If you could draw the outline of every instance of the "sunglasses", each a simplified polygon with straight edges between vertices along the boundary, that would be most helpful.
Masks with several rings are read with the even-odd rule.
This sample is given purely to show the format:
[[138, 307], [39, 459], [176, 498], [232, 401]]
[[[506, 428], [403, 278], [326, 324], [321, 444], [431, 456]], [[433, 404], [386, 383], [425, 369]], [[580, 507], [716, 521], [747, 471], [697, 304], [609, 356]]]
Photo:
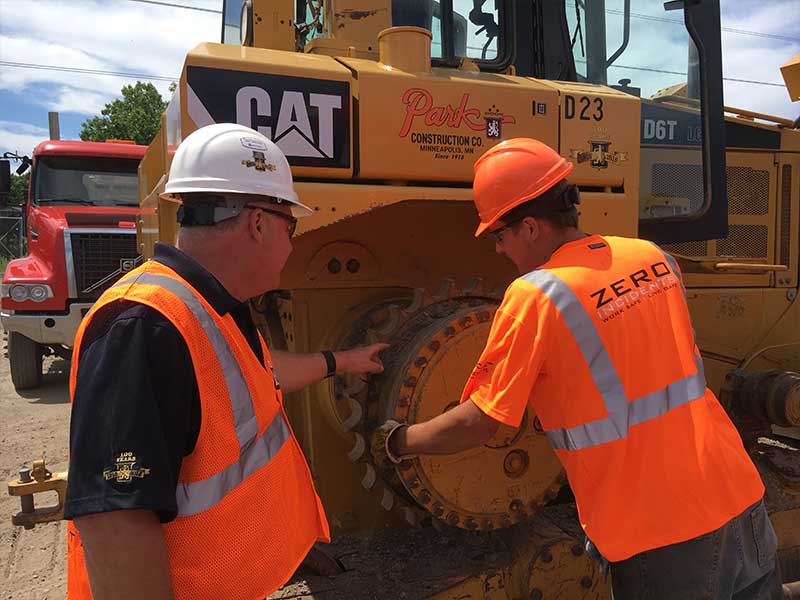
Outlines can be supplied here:
[[293, 237], [296, 231], [298, 219], [291, 215], [272, 209], [266, 208], [261, 206], [246, 204], [245, 207], [248, 208], [255, 209], [278, 216], [288, 222], [287, 231], [289, 238]]

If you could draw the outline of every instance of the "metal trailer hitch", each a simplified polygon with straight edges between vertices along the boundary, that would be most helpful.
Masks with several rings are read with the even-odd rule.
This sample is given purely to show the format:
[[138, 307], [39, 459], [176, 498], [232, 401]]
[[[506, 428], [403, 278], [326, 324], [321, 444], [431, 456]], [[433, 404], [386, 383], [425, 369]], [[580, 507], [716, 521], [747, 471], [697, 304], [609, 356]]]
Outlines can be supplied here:
[[[19, 472], [19, 479], [8, 481], [8, 493], [12, 496], [20, 496], [21, 511], [12, 516], [12, 523], [17, 526], [21, 526], [27, 529], [32, 529], [35, 525], [48, 522], [59, 521], [63, 519], [64, 503], [67, 481], [67, 472], [53, 473], [46, 468], [44, 458], [33, 462], [33, 468], [23, 467]], [[54, 505], [36, 508], [34, 501], [34, 494], [55, 490], [58, 496], [58, 503]]]

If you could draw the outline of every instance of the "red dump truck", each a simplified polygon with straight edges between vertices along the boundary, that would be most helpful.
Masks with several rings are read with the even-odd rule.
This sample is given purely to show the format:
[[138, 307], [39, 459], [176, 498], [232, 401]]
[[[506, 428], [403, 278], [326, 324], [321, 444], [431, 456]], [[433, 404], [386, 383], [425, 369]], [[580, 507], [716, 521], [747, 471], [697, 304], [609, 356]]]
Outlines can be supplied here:
[[8, 354], [13, 383], [17, 390], [34, 388], [41, 384], [43, 356], [56, 355], [68, 359], [78, 325], [95, 300], [124, 273], [134, 268], [142, 260], [136, 242], [136, 222], [138, 215], [137, 167], [147, 147], [123, 142], [92, 142], [52, 140], [42, 142], [34, 149], [29, 191], [24, 216], [28, 255], [9, 262], [3, 277], [0, 320], [8, 336]]

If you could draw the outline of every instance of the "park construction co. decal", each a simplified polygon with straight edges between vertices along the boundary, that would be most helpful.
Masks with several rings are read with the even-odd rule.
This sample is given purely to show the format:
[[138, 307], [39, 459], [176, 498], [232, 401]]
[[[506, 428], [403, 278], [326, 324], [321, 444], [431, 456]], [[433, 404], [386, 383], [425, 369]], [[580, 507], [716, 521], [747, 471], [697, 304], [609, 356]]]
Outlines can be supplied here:
[[350, 95], [349, 84], [345, 82], [188, 66], [186, 72], [188, 114], [198, 127], [216, 123], [238, 123], [258, 131], [276, 143], [293, 166], [350, 168]]
[[513, 116], [504, 114], [495, 104], [483, 111], [470, 102], [470, 93], [463, 93], [457, 104], [437, 103], [432, 93], [425, 88], [408, 88], [402, 95], [402, 104], [405, 110], [404, 121], [398, 134], [399, 138], [406, 138], [422, 152], [428, 153], [434, 158], [440, 160], [462, 160], [467, 156], [474, 158], [481, 154], [485, 139], [492, 141], [502, 139], [504, 135], [503, 129], [505, 125], [515, 124], [516, 120]]

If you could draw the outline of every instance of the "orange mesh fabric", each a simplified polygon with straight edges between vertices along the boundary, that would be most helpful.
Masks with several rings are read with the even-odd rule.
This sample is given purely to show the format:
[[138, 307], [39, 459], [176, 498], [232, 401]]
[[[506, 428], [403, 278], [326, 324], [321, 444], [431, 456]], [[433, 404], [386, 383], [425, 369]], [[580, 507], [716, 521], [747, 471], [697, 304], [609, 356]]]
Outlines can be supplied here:
[[[163, 526], [176, 599], [217, 599], [222, 598], [261, 599], [285, 583], [317, 539], [329, 541], [328, 525], [307, 464], [290, 428], [290, 435], [273, 457], [207, 510], [188, 516], [180, 516]], [[181, 483], [198, 482], [212, 477], [239, 460], [240, 452], [230, 400], [219, 360], [195, 316], [181, 299], [159, 286], [139, 283], [110, 288], [98, 301], [82, 324], [77, 335], [70, 384], [74, 393], [81, 339], [92, 316], [103, 305], [122, 299], [148, 305], [162, 313], [181, 333], [190, 351], [199, 388], [202, 414], [200, 432], [194, 451], [184, 459], [179, 477]], [[260, 364], [230, 315], [221, 318], [186, 282], [164, 265], [151, 261], [132, 272], [126, 278], [148, 273], [172, 278], [191, 290], [207, 310], [222, 333], [239, 367], [253, 402], [260, 436], [280, 413], [284, 419], [279, 391], [275, 389], [273, 375]], [[76, 531], [68, 547], [71, 600], [90, 598], [87, 576]]]

